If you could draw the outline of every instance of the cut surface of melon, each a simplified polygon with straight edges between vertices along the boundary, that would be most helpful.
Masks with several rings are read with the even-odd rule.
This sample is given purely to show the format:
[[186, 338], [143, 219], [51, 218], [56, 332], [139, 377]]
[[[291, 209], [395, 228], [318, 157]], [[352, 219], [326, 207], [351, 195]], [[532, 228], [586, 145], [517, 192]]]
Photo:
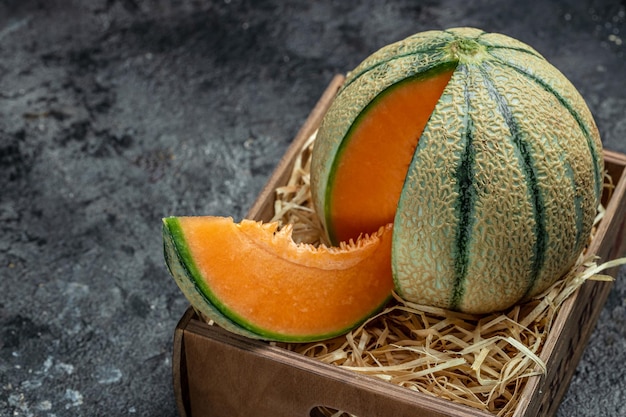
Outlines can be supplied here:
[[180, 263], [183, 267], [169, 266], [182, 291], [195, 307], [209, 318], [226, 319], [236, 326], [231, 331], [241, 328], [246, 336], [252, 333], [262, 339], [286, 341], [302, 341], [321, 340], [345, 333], [362, 322], [382, 307], [390, 297], [393, 286], [390, 261], [392, 226], [388, 225], [356, 242], [331, 248], [293, 243], [290, 226], [278, 231], [278, 223], [263, 224], [249, 219], [236, 224], [232, 218], [203, 216], [199, 217], [171, 217], [164, 219], [164, 237], [173, 241], [172, 249], [176, 252], [165, 257], [169, 264]]
[[370, 233], [377, 230], [381, 225], [393, 222], [402, 187], [415, 149], [425, 126], [453, 72], [453, 68], [447, 68], [418, 78], [406, 80], [393, 86], [379, 96], [359, 117], [345, 140], [332, 175], [332, 183], [328, 189], [333, 191], [328, 200], [330, 205], [327, 227], [330, 239], [335, 243], [357, 238], [361, 232]]

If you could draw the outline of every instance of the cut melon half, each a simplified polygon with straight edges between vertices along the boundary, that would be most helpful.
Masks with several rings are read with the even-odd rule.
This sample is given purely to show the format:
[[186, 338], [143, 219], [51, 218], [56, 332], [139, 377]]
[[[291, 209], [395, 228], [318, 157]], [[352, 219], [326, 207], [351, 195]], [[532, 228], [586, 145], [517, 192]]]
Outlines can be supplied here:
[[316, 247], [306, 244], [297, 244], [291, 239], [291, 226], [278, 230], [278, 223], [264, 223], [248, 220], [237, 223], [226, 217], [199, 216], [195, 217], [168, 217], [163, 220], [163, 230], [165, 257], [169, 270], [180, 288], [195, 309], [229, 331], [258, 339], [296, 342], [322, 340], [346, 333], [382, 308], [390, 298], [393, 285], [390, 260], [392, 228], [391, 224], [381, 228], [370, 236], [366, 235], [356, 241], [342, 244], [338, 247]]
[[476, 28], [454, 28], [443, 31], [426, 31], [381, 48], [349, 73], [320, 124], [311, 158], [310, 186], [313, 204], [332, 243], [367, 233], [393, 221], [392, 265], [397, 294], [408, 302], [479, 314], [503, 310], [545, 291], [574, 265], [587, 242], [594, 223], [602, 187], [602, 143], [592, 115], [582, 96], [565, 76], [530, 46], [504, 35], [487, 33]]

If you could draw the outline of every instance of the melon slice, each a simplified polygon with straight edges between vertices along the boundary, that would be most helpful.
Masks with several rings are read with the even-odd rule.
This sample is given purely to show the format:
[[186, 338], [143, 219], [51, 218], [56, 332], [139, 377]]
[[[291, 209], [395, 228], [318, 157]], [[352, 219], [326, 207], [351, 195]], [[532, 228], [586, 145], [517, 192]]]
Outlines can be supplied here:
[[163, 220], [163, 232], [166, 262], [173, 277], [194, 308], [229, 331], [258, 339], [295, 342], [321, 340], [342, 334], [357, 326], [381, 308], [389, 300], [393, 286], [391, 267], [391, 246], [392, 224], [382, 227], [372, 235], [331, 248], [293, 243], [290, 225], [278, 231], [278, 223], [262, 223], [250, 220], [235, 223], [232, 218], [204, 216], [200, 217], [168, 217]]

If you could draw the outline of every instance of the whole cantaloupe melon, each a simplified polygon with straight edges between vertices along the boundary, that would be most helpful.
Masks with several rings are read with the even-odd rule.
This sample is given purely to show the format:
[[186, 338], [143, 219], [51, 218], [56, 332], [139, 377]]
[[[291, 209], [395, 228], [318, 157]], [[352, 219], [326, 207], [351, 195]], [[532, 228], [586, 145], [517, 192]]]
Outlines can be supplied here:
[[542, 291], [569, 270], [587, 243], [601, 194], [603, 178], [602, 146], [595, 122], [581, 95], [562, 73], [530, 46], [501, 34], [488, 33], [474, 28], [458, 28], [420, 33], [378, 50], [350, 73], [319, 128], [312, 158], [311, 184], [314, 203], [333, 244], [376, 230], [382, 225], [393, 221], [392, 264], [396, 292], [408, 301], [475, 313], [501, 310]]

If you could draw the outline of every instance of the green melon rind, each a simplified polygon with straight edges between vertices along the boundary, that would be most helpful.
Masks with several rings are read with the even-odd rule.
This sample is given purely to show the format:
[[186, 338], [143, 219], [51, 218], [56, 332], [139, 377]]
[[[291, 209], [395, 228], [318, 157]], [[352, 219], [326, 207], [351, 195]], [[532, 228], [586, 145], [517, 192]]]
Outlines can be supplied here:
[[[541, 188], [537, 177], [540, 175], [537, 168], [538, 162], [534, 156], [531, 143], [527, 140], [525, 132], [520, 126], [519, 122], [513, 115], [506, 100], [494, 84], [493, 79], [483, 65], [478, 68], [486, 87], [497, 106], [497, 110], [503, 118], [510, 133], [510, 140], [517, 152], [520, 169], [524, 174], [528, 190], [528, 198], [532, 207], [533, 231], [535, 238], [531, 260], [531, 265], [525, 292], [521, 295], [520, 299], [532, 291], [544, 266], [547, 245], [546, 222], [545, 192]], [[566, 174], [565, 176], [573, 187], [571, 175]], [[577, 220], [576, 225], [580, 224]]]
[[360, 320], [346, 327], [330, 332], [319, 334], [296, 335], [273, 332], [250, 323], [222, 303], [213, 293], [202, 277], [201, 273], [195, 263], [186, 243], [183, 230], [177, 217], [168, 217], [163, 219], [163, 234], [165, 259], [169, 270], [175, 281], [192, 306], [221, 327], [229, 331], [249, 338], [269, 341], [292, 342], [296, 343], [326, 340], [347, 333], [361, 324], [385, 306], [391, 297], [390, 295]]
[[[426, 31], [411, 36], [403, 41], [390, 44], [383, 47], [368, 57], [349, 73], [341, 88], [339, 93], [346, 89], [356, 80], [366, 73], [375, 74], [377, 69], [386, 70], [385, 66], [388, 66], [395, 61], [403, 61], [415, 59], [421, 59], [426, 54], [440, 53], [443, 58], [449, 54], [444, 48], [455, 36], [454, 34], [438, 31]], [[436, 56], [435, 59], [430, 58], [423, 63], [425, 68], [429, 62], [436, 62], [440, 60]], [[403, 68], [407, 66], [407, 63], [402, 63]], [[419, 65], [416, 70], [420, 69]]]
[[588, 147], [594, 162], [594, 168], [596, 199], [600, 198], [603, 185], [602, 143], [593, 117], [584, 99], [572, 83], [559, 71], [551, 64], [541, 56], [519, 56], [509, 49], [490, 50], [489, 53], [500, 62], [518, 71], [538, 83], [557, 97], [562, 106], [566, 108], [575, 119], [586, 136]]
[[[528, 159], [529, 166], [535, 173], [538, 197], [535, 203], [537, 210], [536, 220], [541, 223], [538, 228], [537, 258], [535, 258], [536, 270], [526, 296], [531, 296], [546, 289], [557, 277], [565, 273], [578, 257], [588, 239], [597, 208], [594, 182], [598, 181], [597, 168], [601, 163], [593, 149], [589, 148], [587, 133], [583, 130], [568, 106], [563, 105], [561, 94], [546, 86], [550, 79], [540, 81], [515, 71], [511, 72], [507, 66], [499, 63], [485, 63], [483, 70], [497, 94], [508, 114], [509, 124], [522, 133], [520, 144], [526, 140], [527, 153], [534, 156]], [[523, 95], [537, 97], [533, 100], [521, 100], [521, 94], [514, 93], [506, 94], [507, 89], [498, 78], [499, 71], [507, 71], [514, 85], [525, 86], [522, 90], [531, 92]], [[547, 181], [542, 181], [543, 177], [552, 177]], [[540, 240], [542, 231], [545, 235], [545, 239]]]
[[603, 168], [601, 155], [602, 143], [593, 117], [586, 104], [584, 99], [572, 83], [540, 54], [535, 49], [520, 41], [507, 36], [495, 33], [484, 33], [476, 38], [478, 42], [486, 47], [488, 53], [500, 63], [511, 67], [529, 77], [556, 96], [564, 107], [571, 113], [587, 137], [589, 148], [595, 162], [596, 192], [596, 199], [601, 197]]

